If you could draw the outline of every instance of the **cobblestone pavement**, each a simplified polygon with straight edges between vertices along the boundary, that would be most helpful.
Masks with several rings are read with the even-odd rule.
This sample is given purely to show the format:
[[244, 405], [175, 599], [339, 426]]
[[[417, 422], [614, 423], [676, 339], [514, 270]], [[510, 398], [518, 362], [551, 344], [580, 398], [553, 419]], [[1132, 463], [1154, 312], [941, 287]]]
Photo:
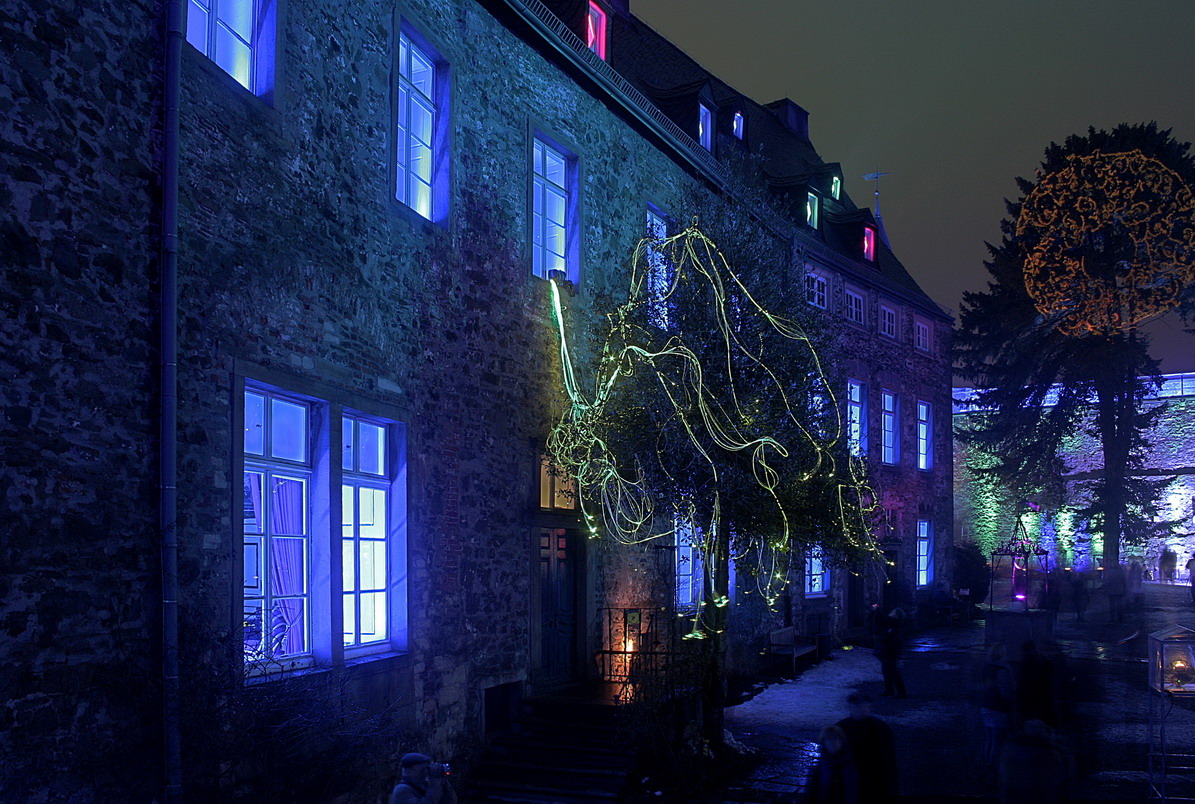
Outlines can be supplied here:
[[[749, 700], [727, 709], [727, 727], [736, 739], [765, 758], [748, 780], [720, 792], [713, 800], [731, 802], [786, 802], [798, 800], [807, 772], [816, 758], [816, 739], [823, 727], [847, 715], [846, 696], [858, 689], [874, 696], [874, 713], [889, 722], [897, 737], [903, 802], [997, 801], [996, 770], [982, 762], [982, 731], [977, 704], [977, 680], [985, 652], [985, 622], [981, 620], [958, 626], [927, 629], [910, 639], [902, 667], [910, 694], [904, 699], [884, 698], [878, 662], [867, 647], [834, 650], [831, 659], [805, 670], [798, 678], [769, 685]], [[1054, 622], [1055, 665], [1061, 722], [1057, 740], [1074, 758], [1075, 772], [1071, 787], [1071, 801], [1150, 801], [1148, 762], [1151, 699], [1155, 708], [1154, 729], [1166, 710], [1167, 752], [1195, 754], [1195, 706], [1182, 700], [1167, 702], [1147, 691], [1147, 635], [1172, 624], [1195, 628], [1195, 612], [1188, 587], [1147, 584], [1142, 607], [1118, 623], [1110, 623], [1106, 606], [1097, 593], [1083, 622], [1067, 611]], [[1195, 795], [1195, 778], [1173, 768], [1167, 776], [1170, 794]]]

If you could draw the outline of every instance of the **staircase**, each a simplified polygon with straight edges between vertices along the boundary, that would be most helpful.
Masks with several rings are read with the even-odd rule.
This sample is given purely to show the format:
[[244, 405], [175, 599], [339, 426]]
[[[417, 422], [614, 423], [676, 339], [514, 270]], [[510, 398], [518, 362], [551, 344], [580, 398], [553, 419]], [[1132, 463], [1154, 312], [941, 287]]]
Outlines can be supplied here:
[[620, 713], [614, 703], [617, 685], [594, 682], [528, 700], [518, 724], [508, 733], [495, 738], [470, 780], [470, 785], [462, 799], [469, 804], [487, 804], [493, 802], [524, 802], [538, 804], [583, 804], [619, 801], [635, 763], [635, 754], [619, 727]]

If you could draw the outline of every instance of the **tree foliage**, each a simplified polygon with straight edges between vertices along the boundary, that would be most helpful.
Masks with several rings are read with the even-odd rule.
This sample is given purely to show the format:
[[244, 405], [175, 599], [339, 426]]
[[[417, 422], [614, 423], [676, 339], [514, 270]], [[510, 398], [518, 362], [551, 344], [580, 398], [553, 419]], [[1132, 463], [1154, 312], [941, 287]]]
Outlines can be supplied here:
[[[1104, 537], [1104, 561], [1118, 561], [1122, 534], [1143, 532], [1158, 487], [1138, 478], [1149, 446], [1145, 434], [1162, 409], [1143, 406], [1144, 395], [1157, 383], [1158, 363], [1149, 356], [1147, 337], [1135, 329], [1139, 322], [1173, 307], [1191, 271], [1195, 217], [1190, 202], [1195, 170], [1188, 148], [1151, 123], [1070, 136], [1063, 145], [1051, 144], [1034, 181], [1016, 179], [1023, 196], [1007, 205], [1000, 246], [990, 246], [988, 290], [964, 295], [954, 353], [957, 372], [978, 387], [973, 425], [958, 435], [980, 449], [984, 463], [971, 467], [978, 473], [994, 477], [1019, 494], [1061, 499], [1067, 466], [1062, 453], [1063, 440], [1083, 427], [1100, 441], [1103, 463], [1102, 476], [1093, 483], [1086, 513]], [[1161, 174], [1171, 182], [1164, 194], [1150, 184]]]

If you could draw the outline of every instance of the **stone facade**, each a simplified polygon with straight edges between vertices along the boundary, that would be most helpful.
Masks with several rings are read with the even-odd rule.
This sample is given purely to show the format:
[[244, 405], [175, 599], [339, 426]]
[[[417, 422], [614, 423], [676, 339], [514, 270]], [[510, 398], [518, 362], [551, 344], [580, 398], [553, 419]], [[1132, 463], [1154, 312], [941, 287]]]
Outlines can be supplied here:
[[[643, 232], [646, 204], [681, 213], [688, 198], [737, 199], [684, 140], [615, 99], [601, 72], [560, 51], [560, 34], [538, 26], [523, 2], [452, 0], [303, 1], [278, 5], [269, 91], [251, 92], [199, 51], [184, 44], [181, 74], [177, 459], [183, 784], [195, 801], [256, 797], [325, 801], [349, 794], [372, 800], [392, 783], [395, 756], [413, 748], [467, 764], [486, 735], [486, 707], [511, 685], [533, 692], [563, 677], [592, 677], [603, 636], [602, 609], [654, 602], [670, 562], [580, 540], [576, 514], [538, 508], [539, 452], [563, 404], [548, 284], [530, 273], [528, 170], [532, 134], [543, 134], [575, 154], [578, 243], [575, 308], [583, 327], [592, 297], [624, 287], [627, 257]], [[0, 799], [28, 801], [151, 800], [162, 782], [162, 594], [158, 508], [163, 61], [164, 7], [136, 1], [114, 8], [3, 0], [0, 27], [10, 57], [0, 62], [5, 216], [2, 226], [0, 498], [0, 690]], [[302, 669], [245, 678], [243, 652], [245, 388], [273, 389], [310, 405], [312, 661]], [[337, 494], [327, 485], [342, 436], [333, 426], [347, 410], [390, 422], [405, 439], [405, 643], [377, 653], [351, 654], [334, 640]], [[840, 280], [867, 289], [871, 317], [882, 298], [901, 307], [902, 335], [889, 343], [862, 329], [849, 335], [854, 362], [840, 368], [874, 387], [867, 404], [876, 409], [880, 384], [945, 407], [949, 323], [900, 268], [878, 273], [796, 222], [759, 228], [785, 254], [813, 254]], [[393, 199], [393, 85], [397, 31], [409, 31], [447, 67], [445, 212], [427, 220]], [[899, 570], [909, 580], [910, 521], [949, 522], [949, 466], [918, 474], [906, 462], [876, 472], [901, 538]], [[577, 606], [568, 667], [556, 667], [544, 631], [541, 536], [567, 534]], [[783, 616], [742, 600], [732, 665], [749, 670], [763, 634]], [[917, 352], [910, 339], [914, 314], [933, 322], [933, 352]], [[613, 8], [611, 34], [651, 38], [623, 8]], [[772, 111], [737, 98], [761, 131], [783, 129]], [[792, 256], [785, 275], [799, 289], [807, 259]], [[933, 432], [937, 455], [948, 454], [945, 414]], [[901, 424], [905, 445], [916, 442], [907, 410]], [[718, 149], [735, 147], [721, 130]]]

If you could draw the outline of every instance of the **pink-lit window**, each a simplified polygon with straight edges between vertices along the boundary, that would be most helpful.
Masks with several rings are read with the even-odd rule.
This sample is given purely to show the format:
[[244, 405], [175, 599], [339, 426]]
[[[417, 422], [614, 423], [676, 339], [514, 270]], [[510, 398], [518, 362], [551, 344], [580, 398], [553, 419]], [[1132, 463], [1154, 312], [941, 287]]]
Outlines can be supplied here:
[[863, 250], [863, 258], [870, 261], [875, 261], [875, 229], [868, 227], [864, 227], [862, 244]]
[[595, 2], [589, 2], [588, 7], [586, 29], [586, 37], [587, 47], [601, 59], [606, 61], [607, 55], [607, 15]]

